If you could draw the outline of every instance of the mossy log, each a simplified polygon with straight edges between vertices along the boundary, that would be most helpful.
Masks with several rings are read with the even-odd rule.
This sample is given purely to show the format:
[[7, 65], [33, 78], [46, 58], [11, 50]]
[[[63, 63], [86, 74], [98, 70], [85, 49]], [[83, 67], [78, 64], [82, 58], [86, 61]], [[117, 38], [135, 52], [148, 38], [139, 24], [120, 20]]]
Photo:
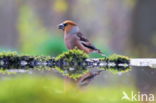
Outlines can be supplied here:
[[129, 70], [129, 64], [130, 62], [128, 57], [123, 56], [115, 54], [112, 55], [107, 58], [89, 58], [89, 55], [88, 55], [82, 51], [77, 49], [73, 49], [75, 50], [70, 50], [56, 57], [44, 56], [36, 56], [20, 55], [14, 52], [4, 52], [0, 53], [0, 68], [4, 70], [13, 69], [25, 69], [27, 70], [32, 69], [36, 69], [40, 70], [54, 68], [60, 72], [71, 77], [76, 78], [87, 72], [88, 72], [89, 68], [96, 68], [102, 70], [106, 70], [125, 71]]

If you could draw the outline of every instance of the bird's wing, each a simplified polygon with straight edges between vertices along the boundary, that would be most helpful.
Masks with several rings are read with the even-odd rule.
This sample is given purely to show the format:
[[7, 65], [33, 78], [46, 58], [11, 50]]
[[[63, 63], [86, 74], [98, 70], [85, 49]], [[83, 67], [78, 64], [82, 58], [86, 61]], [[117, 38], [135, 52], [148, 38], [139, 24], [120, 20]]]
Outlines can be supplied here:
[[93, 46], [87, 38], [80, 32], [78, 34], [77, 32], [77, 37], [78, 37], [82, 45], [87, 48], [94, 50], [99, 50], [94, 46]]
[[80, 32], [78, 32], [77, 35], [79, 37], [80, 41], [89, 42], [89, 40]]

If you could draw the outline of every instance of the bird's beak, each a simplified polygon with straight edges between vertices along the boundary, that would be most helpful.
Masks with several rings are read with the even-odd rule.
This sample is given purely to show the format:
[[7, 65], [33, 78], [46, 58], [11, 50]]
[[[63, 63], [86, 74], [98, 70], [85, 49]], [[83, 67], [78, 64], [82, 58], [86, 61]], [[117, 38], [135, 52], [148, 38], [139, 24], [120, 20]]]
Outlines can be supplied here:
[[64, 30], [64, 25], [63, 24], [59, 24], [58, 27], [58, 29], [60, 29]]

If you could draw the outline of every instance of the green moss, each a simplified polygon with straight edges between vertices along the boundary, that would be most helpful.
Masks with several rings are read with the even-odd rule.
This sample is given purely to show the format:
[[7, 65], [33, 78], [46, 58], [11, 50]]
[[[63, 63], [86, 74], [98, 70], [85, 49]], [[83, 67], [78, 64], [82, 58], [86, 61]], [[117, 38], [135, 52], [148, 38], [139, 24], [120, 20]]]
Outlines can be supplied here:
[[118, 60], [123, 61], [125, 62], [126, 60], [126, 62], [130, 60], [130, 58], [126, 56], [115, 54], [110, 55], [109, 57], [105, 58], [99, 58], [99, 60], [106, 61], [106, 60], [113, 61], [120, 61]]
[[82, 63], [86, 62], [85, 61], [89, 56], [85, 53], [83, 51], [76, 49], [72, 49], [74, 50], [70, 50], [62, 54], [57, 57], [56, 56], [56, 61], [60, 63], [56, 69], [65, 75], [69, 76], [73, 78], [77, 78], [81, 76], [85, 73], [88, 72], [87, 68], [85, 66], [84, 67]]
[[121, 55], [115, 54], [113, 54], [109, 56], [109, 60], [116, 61], [122, 61], [120, 62], [124, 61], [122, 62], [127, 62], [131, 59], [129, 57]]
[[77, 49], [72, 49], [74, 50], [70, 50], [61, 54], [62, 55], [57, 56], [56, 59], [57, 60], [63, 59], [67, 57], [68, 59], [66, 60], [70, 61], [77, 56], [78, 57], [82, 60], [84, 58], [88, 58], [89, 56], [81, 50]]
[[[35, 56], [32, 58], [35, 58], [33, 59], [42, 63], [45, 63], [43, 62], [47, 63], [49, 61], [53, 61], [55, 59], [49, 56]], [[46, 71], [51, 70], [52, 70], [52, 67], [54, 66], [49, 66], [41, 65], [37, 65], [39, 66], [34, 66], [33, 69], [36, 70], [42, 71], [43, 70], [48, 70]]]
[[131, 70], [130, 65], [129, 67], [130, 58], [126, 56], [115, 54], [110, 55], [108, 58], [100, 58], [101, 61], [106, 61], [108, 63], [113, 63], [116, 65], [114, 66], [109, 66], [109, 65], [106, 67], [99, 68], [99, 69], [111, 71], [113, 73], [123, 72], [127, 72], [127, 71]]
[[[50, 70], [55, 67], [55, 69], [59, 71], [63, 74], [68, 76], [72, 78], [77, 78], [81, 77], [84, 73], [88, 72], [87, 63], [86, 65], [85, 61], [89, 56], [85, 53], [82, 51], [77, 49], [73, 49], [63, 53], [55, 58], [55, 59], [49, 56], [33, 56], [17, 54], [16, 52], [1, 52], [0, 55], [0, 64], [1, 68], [8, 69], [15, 69], [13, 68], [20, 69], [25, 69], [30, 70], [28, 69], [41, 70]], [[114, 63], [115, 65], [116, 66], [108, 65], [105, 67], [100, 67], [97, 69], [107, 70], [115, 72], [124, 72], [130, 70], [129, 63], [129, 58], [125, 56], [114, 54], [106, 58], [99, 58], [99, 62], [103, 62], [103, 61], [109, 64], [110, 63]], [[21, 64], [22, 61], [25, 62], [29, 63], [23, 66]], [[4, 65], [3, 67], [4, 61], [9, 61]], [[90, 66], [91, 67], [93, 67], [92, 63]], [[54, 62], [55, 66], [53, 64]], [[48, 63], [50, 64], [47, 64]]]
[[0, 52], [0, 58], [2, 58], [8, 56], [17, 56], [17, 53], [15, 52]]
[[[36, 64], [36, 62], [44, 63], [45, 62], [51, 61], [53, 58], [49, 56], [33, 56], [21, 54], [17, 54], [16, 52], [1, 52], [0, 55], [0, 64], [1, 70], [3, 67], [3, 71], [5, 69], [29, 69], [31, 70], [32, 68], [36, 70], [48, 70], [51, 68], [45, 65]], [[21, 65], [21, 63], [22, 61], [28, 63], [25, 65]]]
[[[10, 62], [6, 63], [8, 64], [2, 67], [5, 69], [15, 69], [13, 68], [20, 69], [30, 69], [30, 71], [33, 67], [33, 70], [50, 70], [55, 66], [51, 66], [39, 64], [34, 64], [35, 62], [44, 63], [44, 62], [46, 63], [51, 61], [51, 63], [55, 61], [56, 61], [56, 65], [55, 69], [61, 72], [62, 74], [67, 75], [73, 78], [77, 78], [88, 71], [86, 68], [87, 67], [82, 66], [82, 64], [87, 57], [88, 59], [88, 55], [83, 52], [83, 51], [76, 49], [72, 50], [70, 50], [62, 54], [55, 58], [55, 59], [49, 56], [33, 56], [17, 54], [16, 52], [6, 52], [0, 53], [0, 57], [2, 60], [6, 60]], [[21, 61], [26, 61], [24, 62], [30, 63], [24, 66], [21, 66]], [[3, 64], [3, 61], [0, 63]]]

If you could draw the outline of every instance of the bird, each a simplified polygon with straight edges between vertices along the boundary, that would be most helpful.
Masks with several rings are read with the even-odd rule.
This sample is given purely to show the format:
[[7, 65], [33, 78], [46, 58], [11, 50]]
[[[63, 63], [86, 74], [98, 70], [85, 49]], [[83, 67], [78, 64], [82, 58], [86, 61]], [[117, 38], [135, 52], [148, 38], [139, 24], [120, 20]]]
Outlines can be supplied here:
[[[81, 50], [88, 54], [93, 53], [98, 53], [105, 57], [107, 56], [102, 52], [101, 51], [101, 50], [96, 48], [85, 36], [83, 33], [81, 33], [79, 26], [74, 21], [70, 20], [66, 20], [64, 21], [58, 25], [58, 29], [64, 30], [63, 31], [64, 37], [64, 41], [66, 46], [69, 50], [74, 49], [76, 48]], [[101, 70], [100, 71], [94, 72], [95, 73], [89, 72], [85, 74], [76, 81], [76, 82], [82, 86], [87, 85], [88, 85], [91, 80], [96, 76], [100, 74]], [[72, 79], [67, 79], [70, 80]]]
[[91, 53], [98, 53], [105, 57], [107, 56], [102, 52], [101, 51], [101, 50], [96, 48], [85, 36], [84, 34], [80, 32], [80, 29], [78, 25], [74, 21], [70, 20], [65, 20], [65, 21], [61, 23], [58, 25], [58, 29], [62, 29], [64, 33], [64, 40], [66, 45], [68, 49], [72, 49], [77, 48], [83, 51], [88, 54]]

